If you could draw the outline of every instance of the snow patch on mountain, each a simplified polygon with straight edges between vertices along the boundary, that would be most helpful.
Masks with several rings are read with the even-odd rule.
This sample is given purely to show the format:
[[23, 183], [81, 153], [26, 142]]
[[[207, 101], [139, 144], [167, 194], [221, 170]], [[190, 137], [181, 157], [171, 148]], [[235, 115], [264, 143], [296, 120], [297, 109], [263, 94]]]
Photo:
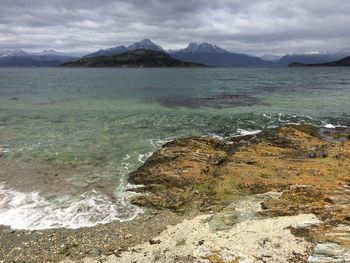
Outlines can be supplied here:
[[206, 43], [206, 42], [198, 44], [198, 43], [193, 42], [189, 44], [188, 47], [179, 50], [178, 52], [187, 53], [228, 53], [230, 52], [216, 45], [213, 45], [209, 43]]
[[148, 39], [144, 39], [140, 41], [133, 44], [129, 46], [128, 45], [128, 50], [133, 51], [133, 50], [142, 49], [146, 49], [156, 51], [164, 52], [163, 48], [160, 46], [152, 42], [152, 41]]
[[28, 53], [20, 49], [13, 49], [11, 50], [4, 50], [1, 52], [0, 50], [0, 53], [2, 57], [6, 57], [21, 56], [21, 57], [26, 56], [31, 56]]

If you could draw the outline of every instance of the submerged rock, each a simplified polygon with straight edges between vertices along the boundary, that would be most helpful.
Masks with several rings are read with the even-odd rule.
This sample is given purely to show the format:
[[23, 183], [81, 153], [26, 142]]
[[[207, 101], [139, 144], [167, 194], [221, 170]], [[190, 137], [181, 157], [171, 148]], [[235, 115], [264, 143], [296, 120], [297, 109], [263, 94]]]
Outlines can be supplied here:
[[227, 94], [223, 93], [225, 94], [220, 94], [211, 96], [203, 97], [176, 97], [172, 96], [168, 97], [161, 97], [156, 100], [161, 104], [166, 107], [173, 108], [181, 107], [192, 108], [209, 107], [207, 108], [229, 108], [243, 106], [264, 105], [268, 105], [260, 99], [256, 97], [252, 96], [248, 94]]

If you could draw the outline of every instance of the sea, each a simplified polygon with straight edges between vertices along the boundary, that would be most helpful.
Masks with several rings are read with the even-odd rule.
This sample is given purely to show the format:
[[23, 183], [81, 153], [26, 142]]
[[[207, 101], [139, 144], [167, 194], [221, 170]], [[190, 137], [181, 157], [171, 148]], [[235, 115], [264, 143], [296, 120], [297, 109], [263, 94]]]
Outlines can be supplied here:
[[162, 69], [78, 68], [0, 68], [0, 224], [16, 229], [77, 228], [88, 227], [117, 220], [122, 221], [131, 220], [144, 211], [140, 208], [132, 205], [128, 201], [133, 189], [138, 186], [128, 184], [127, 175], [142, 165], [148, 157], [165, 143], [174, 139], [192, 136], [212, 136], [223, 139], [233, 136], [255, 133], [271, 128], [287, 124], [310, 124], [322, 127], [346, 126], [350, 124], [350, 68], [264, 68], [250, 69], [244, 68]]

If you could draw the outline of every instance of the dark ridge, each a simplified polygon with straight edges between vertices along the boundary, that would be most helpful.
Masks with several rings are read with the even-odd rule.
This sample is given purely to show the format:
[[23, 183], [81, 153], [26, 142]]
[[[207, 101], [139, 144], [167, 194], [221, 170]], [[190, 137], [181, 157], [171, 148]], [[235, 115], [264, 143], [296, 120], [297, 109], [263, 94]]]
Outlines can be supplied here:
[[288, 67], [350, 67], [350, 56], [349, 56], [342, 59], [341, 60], [324, 63], [312, 64], [307, 64], [296, 62], [294, 62], [288, 65]]

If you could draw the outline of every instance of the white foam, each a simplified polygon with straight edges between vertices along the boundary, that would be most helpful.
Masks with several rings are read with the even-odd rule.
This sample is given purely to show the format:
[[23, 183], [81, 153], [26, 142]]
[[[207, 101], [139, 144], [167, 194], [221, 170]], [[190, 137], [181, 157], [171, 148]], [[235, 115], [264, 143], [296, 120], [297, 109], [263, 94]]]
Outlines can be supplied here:
[[168, 137], [170, 138], [160, 139], [150, 139], [150, 142], [154, 149], [158, 149], [164, 145], [165, 143], [175, 140], [175, 137]]
[[327, 124], [323, 126], [326, 128], [328, 128], [333, 129], [337, 127], [331, 124]]
[[239, 136], [252, 135], [258, 134], [262, 132], [261, 130], [249, 130], [241, 129], [237, 129], [237, 131], [239, 134]]
[[[220, 134], [211, 133], [207, 134], [211, 137], [224, 141], [226, 141], [233, 137], [238, 137], [248, 135], [253, 135], [258, 134], [263, 131], [259, 130], [253, 130], [237, 129], [237, 132], [233, 134], [230, 134], [226, 136], [218, 135]], [[207, 135], [203, 135], [203, 137], [207, 137]], [[230, 143], [229, 141], [226, 143]]]
[[124, 200], [120, 199], [114, 202], [107, 197], [97, 191], [93, 191], [85, 193], [76, 198], [72, 198], [67, 196], [58, 196], [50, 198], [46, 198], [35, 192], [25, 193], [16, 191], [1, 185], [0, 186], [0, 224], [9, 226], [13, 229], [28, 229], [32, 230], [56, 228], [70, 228], [75, 229], [83, 227], [90, 227], [99, 224], [104, 224], [116, 220], [121, 221], [132, 220], [143, 210], [128, 203]]
[[143, 164], [153, 153], [154, 152], [147, 152], [149, 153], [142, 154], [138, 154], [138, 158], [137, 158], [139, 162]]
[[129, 173], [130, 171], [130, 162], [127, 161], [132, 157], [128, 154], [126, 154], [126, 156], [122, 159], [121, 166], [122, 170], [124, 171], [121, 171], [125, 174]]

